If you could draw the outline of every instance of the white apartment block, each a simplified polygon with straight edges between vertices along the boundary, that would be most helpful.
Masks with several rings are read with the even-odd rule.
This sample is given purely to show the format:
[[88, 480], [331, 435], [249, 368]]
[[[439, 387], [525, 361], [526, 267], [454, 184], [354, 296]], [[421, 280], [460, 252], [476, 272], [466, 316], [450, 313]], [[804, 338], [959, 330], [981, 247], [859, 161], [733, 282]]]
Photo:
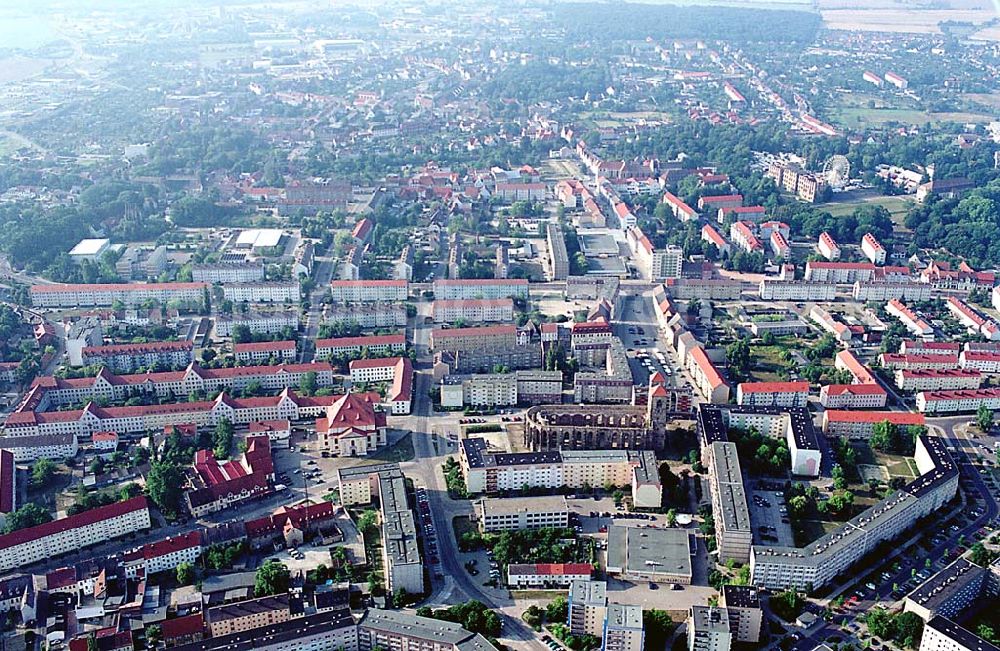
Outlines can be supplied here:
[[476, 505], [479, 528], [483, 533], [498, 531], [546, 528], [563, 528], [569, 525], [569, 511], [565, 496], [521, 497], [498, 499], [490, 498], [482, 498]]
[[984, 406], [993, 411], [1000, 410], [1000, 389], [994, 388], [989, 389], [922, 392], [916, 394], [916, 406], [919, 412], [929, 414], [941, 414], [961, 412], [975, 412], [980, 406]]
[[877, 424], [886, 421], [898, 427], [921, 426], [925, 423], [924, 415], [907, 412], [900, 412], [829, 409], [823, 412], [822, 423], [822, 430], [828, 436], [835, 436], [853, 439], [867, 439], [871, 437]]
[[384, 302], [405, 302], [408, 297], [408, 282], [404, 280], [359, 280], [355, 281], [333, 281], [330, 286], [333, 303]]
[[808, 382], [754, 382], [752, 383], [740, 383], [737, 387], [737, 405], [780, 407], [807, 407], [810, 386]]
[[91, 546], [151, 528], [150, 516], [145, 496], [124, 501], [100, 507], [78, 514], [0, 536], [0, 570], [10, 570]]
[[735, 444], [730, 442], [717, 441], [712, 443], [709, 456], [709, 471], [710, 493], [716, 524], [716, 539], [720, 563], [732, 559], [742, 564], [749, 561], [752, 542], [752, 529], [740, 465]]
[[529, 294], [528, 281], [524, 279], [438, 279], [433, 282], [435, 300], [495, 299], [506, 298], [519, 298], [527, 300]]
[[906, 392], [978, 389], [982, 382], [982, 374], [978, 369], [929, 369], [911, 370], [899, 369], [895, 371], [894, 379], [896, 386]]
[[356, 324], [365, 329], [388, 328], [398, 328], [406, 325], [406, 309], [402, 303], [365, 303], [352, 305], [336, 304], [325, 307], [322, 317], [322, 324]]
[[855, 301], [862, 302], [874, 301], [881, 302], [894, 299], [910, 301], [926, 301], [932, 298], [934, 291], [933, 286], [926, 283], [904, 281], [882, 282], [864, 282], [858, 281], [853, 284], [852, 296]]
[[863, 237], [861, 243], [861, 249], [863, 254], [875, 265], [884, 265], [886, 262], [887, 254], [885, 249], [882, 244], [878, 241], [872, 233], [866, 233]]
[[291, 340], [287, 341], [252, 342], [234, 345], [234, 354], [237, 361], [243, 364], [261, 364], [274, 359], [284, 362], [293, 362], [297, 354], [296, 341]]
[[627, 604], [608, 604], [602, 637], [602, 650], [607, 651], [642, 651], [644, 647], [643, 613], [641, 605]]
[[58, 461], [74, 458], [79, 450], [77, 437], [75, 433], [17, 436], [15, 431], [7, 431], [7, 435], [0, 438], [0, 449], [8, 451], [13, 455], [15, 463], [33, 463], [39, 459], [48, 459]]
[[852, 334], [849, 327], [837, 319], [829, 312], [819, 306], [814, 306], [810, 312], [810, 319], [816, 323], [823, 329], [830, 334], [834, 336], [837, 341], [842, 342], [847, 342], [851, 340]]
[[964, 369], [981, 371], [981, 373], [992, 374], [1000, 373], [1000, 352], [981, 351], [971, 350], [963, 350], [959, 356], [959, 365]]
[[875, 274], [875, 265], [868, 263], [838, 262], [807, 261], [804, 279], [812, 282], [842, 284], [852, 284], [859, 281], [864, 282], [870, 282], [874, 280]]
[[461, 382], [463, 405], [496, 407], [516, 405], [518, 401], [517, 378], [513, 373], [506, 374], [485, 375], [472, 375]]
[[173, 283], [142, 284], [138, 283], [126, 284], [62, 284], [36, 285], [31, 287], [30, 295], [33, 306], [42, 308], [109, 307], [119, 302], [128, 307], [136, 307], [148, 301], [154, 301], [163, 306], [173, 303], [190, 305], [203, 303], [204, 294], [209, 285], [203, 282], [178, 282]]
[[725, 608], [709, 606], [692, 606], [687, 621], [687, 629], [688, 651], [730, 651], [732, 643], [732, 635], [729, 623], [729, 614]]
[[827, 385], [822, 386], [820, 392], [820, 403], [827, 409], [876, 409], [886, 407], [887, 393], [879, 384], [849, 384]]
[[500, 322], [508, 323], [514, 320], [514, 309], [512, 299], [506, 298], [504, 299], [475, 299], [435, 300], [432, 305], [433, 318], [435, 323], [454, 323], [460, 320], [469, 323]]
[[655, 249], [652, 254], [650, 262], [650, 272], [652, 280], [660, 280], [670, 278], [680, 278], [684, 259], [683, 249], [679, 247], [670, 245], [660, 249]]
[[371, 355], [386, 356], [405, 353], [406, 341], [404, 332], [397, 334], [349, 337], [326, 339], [316, 339], [315, 344], [315, 357], [321, 359], [335, 357], [361, 354], [363, 350], [367, 349]]
[[759, 295], [762, 300], [804, 302], [808, 301], [831, 302], [835, 300], [837, 288], [834, 283], [791, 280], [782, 280], [771, 278], [765, 278], [760, 281], [759, 288]]
[[297, 330], [299, 326], [299, 313], [294, 310], [271, 312], [252, 312], [245, 314], [236, 314], [216, 317], [215, 324], [215, 335], [222, 337], [230, 337], [237, 326], [246, 326], [251, 333], [278, 333], [288, 328]]
[[192, 266], [192, 279], [196, 282], [203, 282], [215, 284], [238, 283], [252, 283], [264, 281], [265, 275], [265, 269], [262, 262], [241, 262], [243, 263], [196, 264]]
[[837, 261], [841, 256], [841, 250], [838, 244], [832, 236], [828, 232], [823, 232], [819, 237], [817, 247], [818, 252], [829, 261]]
[[891, 315], [896, 317], [908, 330], [918, 337], [933, 336], [933, 328], [905, 305], [897, 299], [892, 299], [886, 303], [886, 312]]
[[301, 299], [300, 286], [297, 281], [285, 282], [236, 283], [223, 285], [223, 295], [225, 299], [237, 303], [295, 303]]
[[507, 586], [511, 589], [520, 589], [568, 587], [574, 582], [590, 580], [593, 570], [593, 565], [586, 563], [572, 563], [540, 564], [509, 564], [507, 570]]

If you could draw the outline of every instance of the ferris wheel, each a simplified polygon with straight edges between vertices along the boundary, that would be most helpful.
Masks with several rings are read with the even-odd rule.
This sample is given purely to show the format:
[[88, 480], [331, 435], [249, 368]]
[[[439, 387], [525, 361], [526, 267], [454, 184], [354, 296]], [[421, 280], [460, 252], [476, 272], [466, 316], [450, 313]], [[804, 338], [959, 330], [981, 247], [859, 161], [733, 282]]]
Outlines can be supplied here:
[[822, 174], [824, 179], [828, 186], [836, 189], [843, 188], [847, 183], [850, 177], [850, 162], [844, 155], [834, 155], [825, 161]]

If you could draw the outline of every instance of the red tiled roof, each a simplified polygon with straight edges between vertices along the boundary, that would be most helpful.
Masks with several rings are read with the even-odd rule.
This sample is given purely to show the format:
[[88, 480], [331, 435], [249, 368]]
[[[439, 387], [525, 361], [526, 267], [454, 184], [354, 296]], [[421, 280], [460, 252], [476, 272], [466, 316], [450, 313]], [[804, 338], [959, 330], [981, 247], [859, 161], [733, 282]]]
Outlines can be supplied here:
[[249, 423], [248, 428], [249, 433], [263, 433], [275, 431], [289, 431], [291, 427], [290, 421], [286, 419], [273, 420], [257, 421]]
[[538, 563], [534, 564], [517, 565], [518, 573], [525, 573], [532, 570], [535, 575], [547, 575], [551, 576], [566, 575], [590, 575], [593, 571], [593, 566], [585, 563]]
[[800, 382], [760, 382], [742, 383], [738, 385], [738, 389], [743, 393], [808, 393], [810, 386], [808, 382], [802, 381]]
[[236, 344], [234, 347], [234, 353], [251, 352], [271, 351], [278, 350], [296, 350], [296, 342], [293, 340], [286, 341], [274, 341], [252, 342]]
[[160, 621], [161, 636], [164, 641], [195, 636], [204, 632], [205, 625], [203, 613], [200, 612], [189, 615]]
[[23, 529], [7, 534], [0, 535], [0, 549], [5, 549], [58, 533], [89, 526], [101, 521], [106, 520], [148, 508], [145, 496], [140, 496], [125, 501], [103, 506], [36, 526]]
[[839, 384], [827, 385], [823, 387], [826, 391], [828, 395], [840, 395], [844, 394], [863, 395], [883, 395], [887, 393], [879, 384], [864, 383], [862, 384]]
[[395, 334], [349, 337], [321, 339], [316, 339], [315, 344], [316, 348], [323, 348], [348, 347], [357, 346], [361, 347], [370, 346], [388, 346], [401, 344], [405, 345], [405, 333], [397, 333]]
[[897, 411], [869, 411], [847, 410], [826, 410], [825, 416], [829, 422], [860, 423], [878, 423], [886, 420], [897, 425], [922, 425], [926, 422], [923, 414]]
[[155, 352], [189, 350], [193, 348], [193, 343], [190, 341], [164, 341], [160, 342], [153, 342], [130, 344], [120, 344], [97, 346], [89, 346], [83, 348], [83, 355], [112, 355], [122, 353], [132, 353]]
[[694, 347], [689, 354], [705, 375], [712, 389], [725, 385], [725, 382], [714, 365], [708, 357], [703, 348], [699, 347]]
[[179, 551], [195, 547], [202, 546], [202, 536], [200, 530], [194, 530], [189, 532], [176, 536], [163, 539], [143, 546], [142, 551], [143, 558], [147, 560], [155, 558]]

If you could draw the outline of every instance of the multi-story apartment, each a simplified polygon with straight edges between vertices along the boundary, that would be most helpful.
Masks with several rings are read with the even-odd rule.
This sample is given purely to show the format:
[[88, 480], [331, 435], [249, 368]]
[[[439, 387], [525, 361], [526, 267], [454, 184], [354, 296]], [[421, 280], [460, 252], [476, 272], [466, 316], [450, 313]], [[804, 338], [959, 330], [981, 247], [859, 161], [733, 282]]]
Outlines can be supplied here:
[[726, 208], [736, 208], [741, 206], [743, 201], [743, 196], [738, 194], [728, 195], [702, 196], [698, 202], [698, 209], [709, 214], [715, 214], [719, 209]]
[[932, 286], [922, 283], [909, 281], [875, 282], [866, 282], [856, 281], [852, 290], [852, 296], [855, 301], [862, 302], [874, 301], [879, 302], [892, 300], [923, 301], [930, 300], [934, 292]]
[[194, 393], [211, 394], [225, 390], [241, 390], [255, 383], [265, 390], [277, 390], [300, 386], [307, 375], [314, 374], [316, 385], [320, 387], [332, 386], [335, 379], [333, 367], [324, 361], [309, 363], [235, 367], [204, 368], [192, 362], [184, 371], [119, 375], [115, 375], [102, 368], [94, 377], [65, 379], [51, 376], [36, 377], [32, 389], [18, 407], [17, 411], [31, 410], [42, 411], [53, 405], [66, 405], [98, 399], [108, 402], [120, 402], [138, 394], [156, 395], [159, 399]]
[[296, 281], [285, 282], [281, 281], [270, 282], [231, 283], [223, 285], [223, 295], [225, 299], [237, 303], [295, 303], [301, 299], [300, 284]]
[[0, 535], [0, 570], [10, 570], [118, 538], [151, 528], [151, 521], [146, 498], [142, 496], [104, 506], [39, 525]]
[[260, 364], [275, 360], [282, 362], [294, 362], [297, 354], [297, 346], [294, 340], [281, 341], [248, 342], [234, 345], [234, 354], [237, 361], [243, 364]]
[[920, 642], [919, 651], [996, 651], [1000, 648], [944, 616], [936, 616], [925, 624]]
[[662, 202], [669, 206], [675, 218], [682, 222], [692, 221], [698, 219], [698, 212], [691, 207], [679, 198], [667, 190], [663, 197]]
[[406, 346], [405, 332], [396, 334], [320, 339], [315, 340], [315, 358], [322, 359], [336, 357], [360, 355], [366, 349], [369, 354], [383, 356], [405, 352]]
[[824, 231], [819, 237], [817, 247], [818, 252], [829, 261], [837, 261], [841, 256], [841, 250], [837, 242], [829, 233]]
[[394, 463], [378, 464], [348, 467], [337, 469], [338, 487], [341, 501], [345, 506], [364, 505], [372, 503], [374, 497], [379, 495], [381, 478], [403, 477], [398, 464]]
[[195, 282], [201, 282], [217, 284], [240, 283], [254, 283], [263, 281], [265, 277], [265, 270], [263, 262], [258, 260], [253, 262], [247, 261], [236, 263], [199, 264], [192, 265], [192, 277]]
[[[903, 340], [900, 350], [901, 354], [935, 355], [943, 355], [950, 356], [957, 359], [962, 351], [962, 344], [955, 342], [943, 342], [920, 340]], [[967, 350], [991, 350], [989, 343], [979, 343], [971, 342], [966, 344]]]
[[565, 280], [569, 273], [569, 260], [563, 232], [561, 227], [554, 223], [550, 222], [546, 224], [546, 236], [549, 254], [548, 261], [548, 277], [552, 280]]
[[985, 568], [975, 564], [965, 558], [960, 557], [919, 585], [907, 595], [904, 601], [904, 611], [915, 613], [926, 622], [937, 616], [955, 618], [993, 588], [990, 584], [996, 582], [998, 577], [993, 571], [995, 567]]
[[805, 280], [815, 282], [842, 284], [852, 284], [856, 282], [870, 282], [874, 280], [876, 266], [871, 263], [808, 261], [806, 265]]
[[784, 280], [772, 278], [763, 278], [759, 285], [759, 295], [762, 300], [787, 301], [799, 302], [814, 301], [830, 302], [836, 299], [837, 287], [834, 283], [825, 282], [790, 280]]
[[911, 370], [897, 369], [894, 377], [896, 386], [902, 390], [907, 392], [980, 389], [982, 381], [982, 374], [979, 370], [972, 368], [958, 368], [954, 369], [919, 369]]
[[[236, 649], [253, 649], [257, 651], [358, 651], [358, 628], [349, 608], [341, 607], [294, 618], [264, 627], [251, 629], [247, 631], [203, 639], [174, 646], [177, 651], [232, 651]], [[162, 622], [162, 632], [166, 640], [171, 623], [182, 618]]]
[[737, 387], [737, 404], [751, 406], [796, 407], [807, 407], [809, 392], [809, 383], [804, 381], [797, 382], [762, 382], [740, 383]]
[[280, 310], [242, 313], [215, 317], [215, 335], [222, 337], [230, 337], [237, 327], [244, 326], [252, 333], [264, 333], [268, 334], [279, 333], [287, 329], [298, 330], [299, 324], [299, 312], [293, 309], [285, 310]]
[[758, 588], [754, 586], [734, 585], [727, 584], [723, 586], [720, 602], [720, 606], [728, 611], [730, 628], [734, 640], [740, 642], [755, 643], [759, 641], [763, 617], [761, 602]]
[[382, 549], [382, 559], [385, 577], [386, 589], [390, 594], [395, 594], [402, 589], [411, 594], [421, 594], [424, 590], [424, 570], [417, 534], [417, 522], [408, 505], [405, 482], [401, 474], [390, 472], [378, 476], [380, 506], [379, 511], [383, 544]]
[[524, 279], [438, 279], [433, 282], [435, 300], [454, 300], [516, 298], [527, 300], [529, 295], [528, 281]]
[[577, 581], [589, 581], [594, 568], [592, 564], [582, 563], [539, 563], [535, 564], [510, 564], [507, 568], [507, 586], [511, 589], [541, 589], [564, 588]]
[[720, 562], [725, 562], [731, 559], [739, 563], [745, 563], [749, 561], [752, 542], [752, 529], [740, 465], [735, 444], [727, 441], [714, 441], [710, 447], [709, 483], [716, 529], [716, 539]]
[[709, 224], [705, 224], [702, 228], [701, 233], [701, 239], [715, 246], [718, 251], [720, 256], [728, 256], [731, 252], [731, 246], [716, 228]]
[[542, 404], [561, 403], [562, 397], [563, 376], [561, 371], [525, 370], [519, 370], [514, 372], [517, 384], [517, 399], [519, 404]]
[[493, 375], [481, 374], [468, 376], [448, 376], [442, 380], [441, 389], [441, 403], [443, 407], [456, 407], [469, 406], [488, 407], [509, 406], [518, 404], [517, 377], [512, 374], [501, 374]]
[[861, 362], [853, 352], [845, 350], [837, 353], [835, 357], [835, 369], [849, 372], [853, 378], [853, 384], [878, 384], [878, 382], [868, 367]]
[[691, 607], [687, 622], [687, 645], [688, 651], [731, 651], [732, 637], [728, 609], [711, 606], [703, 606], [697, 605]]
[[822, 386], [820, 392], [820, 403], [827, 409], [876, 409], [886, 407], [887, 393], [879, 384], [837, 384]]
[[81, 359], [84, 366], [101, 365], [118, 372], [130, 372], [142, 367], [162, 367], [173, 368], [187, 365], [193, 361], [193, 343], [189, 341], [167, 341], [165, 342], [151, 342], [139, 344], [123, 344], [83, 347]]
[[190, 489], [185, 492], [185, 498], [189, 510], [194, 517], [198, 518], [267, 494], [271, 491], [270, 484], [275, 477], [269, 436], [251, 436], [246, 438], [246, 450], [234, 460], [219, 463], [212, 450], [198, 450], [195, 454], [193, 469], [188, 473]]
[[187, 305], [201, 304], [204, 300], [205, 292], [209, 285], [203, 282], [176, 282], [174, 283], [140, 284], [59, 284], [35, 285], [31, 287], [30, 294], [32, 305], [39, 308], [62, 308], [107, 307], [120, 303], [127, 307], [135, 307], [152, 300], [164, 307], [172, 302]]
[[801, 590], [817, 590], [828, 584], [841, 574], [856, 566], [861, 559], [881, 544], [898, 536], [911, 527], [918, 520], [934, 512], [955, 496], [958, 486], [958, 468], [951, 458], [941, 439], [922, 435], [917, 440], [914, 459], [921, 474], [918, 478], [827, 534], [803, 548], [754, 545], [751, 552], [751, 582], [758, 587], [774, 590], [790, 588]]
[[204, 550], [202, 533], [199, 529], [181, 534], [143, 545], [137, 551], [137, 555], [141, 560], [141, 564], [147, 575], [168, 571], [173, 571], [182, 563], [196, 563]]
[[956, 319], [964, 326], [970, 334], [982, 336], [988, 340], [993, 341], [1000, 339], [1000, 327], [995, 321], [986, 318], [977, 310], [955, 297], [951, 296], [946, 299], [946, 306]]
[[894, 371], [898, 369], [911, 370], [940, 370], [955, 369], [960, 367], [959, 357], [955, 355], [914, 353], [883, 353], [878, 357], [883, 369]]
[[479, 327], [440, 329], [435, 329], [431, 332], [430, 345], [432, 350], [464, 351], [489, 350], [511, 350], [517, 345], [517, 329], [514, 324]]
[[[288, 593], [259, 597], [206, 609], [206, 624], [212, 638], [244, 632], [259, 628], [272, 626], [286, 622], [292, 618], [291, 597]], [[299, 615], [305, 614], [300, 603], [296, 609]]]
[[565, 496], [545, 496], [541, 497], [517, 497], [498, 499], [483, 497], [476, 504], [479, 529], [483, 532], [547, 528], [561, 528], [569, 526], [569, 511]]
[[975, 390], [929, 391], [916, 393], [916, 406], [919, 412], [930, 414], [940, 414], [960, 412], [974, 412], [982, 405], [993, 411], [1000, 410], [1000, 388], [986, 388]]
[[509, 323], [513, 321], [514, 315], [513, 299], [506, 298], [504, 299], [475, 299], [435, 300], [432, 304], [432, 315], [435, 323], [454, 323], [460, 321], [468, 323], [499, 322]]
[[333, 303], [386, 302], [406, 302], [408, 295], [408, 282], [404, 280], [367, 280], [345, 281], [331, 281], [331, 294]]
[[686, 368], [694, 380], [697, 389], [705, 399], [714, 404], [722, 404], [728, 402], [729, 398], [730, 388], [701, 346], [695, 346], [686, 357]]
[[41, 458], [60, 461], [74, 458], [79, 450], [77, 437], [75, 433], [19, 435], [16, 428], [6, 429], [6, 435], [0, 438], [0, 449], [11, 453], [15, 463], [32, 463]]
[[733, 223], [730, 229], [730, 239], [736, 246], [749, 253], [763, 253], [765, 247], [755, 233], [755, 225], [751, 222], [738, 221]]
[[790, 452], [792, 474], [814, 477], [818, 475], [821, 462], [821, 451], [811, 416], [805, 408], [795, 408], [701, 404], [698, 413], [698, 429], [702, 447], [702, 454], [706, 455], [711, 444], [717, 441], [728, 441], [729, 429], [748, 430], [753, 429], [772, 438], [785, 438]]
[[861, 243], [861, 251], [874, 265], [884, 265], [886, 262], [887, 254], [886, 250], [883, 246], [872, 233], [866, 233], [863, 237]]
[[721, 224], [725, 223], [726, 217], [732, 214], [736, 221], [747, 221], [759, 224], [766, 220], [766, 208], [762, 206], [738, 206], [736, 207], [720, 207], [716, 213], [716, 217], [717, 223]]
[[469, 632], [455, 623], [413, 615], [399, 611], [368, 609], [357, 624], [358, 638], [357, 651], [372, 651], [376, 649], [388, 649], [402, 651], [495, 651], [493, 645], [480, 635]]
[[597, 637], [602, 635], [608, 605], [607, 592], [607, 582], [591, 580], [589, 578], [582, 580], [575, 580], [570, 583], [567, 597], [568, 607], [567, 625], [573, 635], [581, 636], [587, 634]]
[[606, 614], [602, 636], [602, 644], [601, 651], [643, 651], [644, 645], [643, 612], [641, 605], [627, 604], [609, 604], [606, 610]]
[[327, 306], [323, 313], [322, 324], [327, 325], [355, 325], [365, 329], [399, 328], [405, 326], [407, 317], [405, 306], [400, 303], [364, 303], [351, 305], [339, 304]]
[[831, 313], [819, 306], [814, 306], [810, 311], [810, 319], [816, 323], [835, 338], [838, 342], [849, 342], [852, 337], [852, 333], [849, 327], [834, 317]]
[[959, 356], [959, 364], [963, 369], [980, 371], [981, 373], [992, 374], [1000, 373], [1000, 352], [991, 351], [969, 350], [963, 350]]
[[932, 336], [934, 331], [932, 327], [898, 299], [892, 299], [887, 302], [886, 307], [886, 312], [900, 320], [903, 325], [914, 334], [919, 337], [923, 337]]
[[385, 403], [393, 414], [410, 414], [412, 395], [412, 380], [413, 372], [412, 363], [408, 357], [392, 357], [386, 358], [352, 360], [349, 365], [351, 381], [353, 385], [377, 382], [391, 382], [391, 386], [386, 392]]
[[924, 415], [915, 413], [892, 411], [864, 411], [829, 409], [823, 412], [822, 425], [822, 431], [828, 436], [834, 436], [855, 439], [865, 439], [870, 438], [874, 431], [874, 426], [882, 422], [888, 422], [898, 427], [917, 426], [923, 426], [925, 422]]
[[414, 258], [414, 250], [412, 245], [407, 244], [403, 248], [399, 258], [393, 264], [393, 279], [407, 281], [412, 281]]

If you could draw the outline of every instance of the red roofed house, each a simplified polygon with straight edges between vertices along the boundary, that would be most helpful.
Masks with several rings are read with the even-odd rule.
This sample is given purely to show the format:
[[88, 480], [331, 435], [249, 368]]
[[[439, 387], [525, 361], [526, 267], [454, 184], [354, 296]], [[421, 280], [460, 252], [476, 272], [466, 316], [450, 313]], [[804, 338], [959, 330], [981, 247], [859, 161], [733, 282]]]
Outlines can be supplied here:
[[273, 358], [285, 362], [294, 362], [296, 357], [296, 341], [274, 341], [242, 343], [234, 345], [234, 352], [237, 361], [242, 364], [260, 364], [267, 363]]
[[701, 346], [694, 346], [687, 355], [686, 364], [687, 370], [695, 381], [696, 386], [703, 397], [713, 404], [726, 404], [729, 400], [730, 388]]
[[321, 449], [340, 456], [366, 456], [380, 447], [386, 445], [386, 416], [384, 412], [376, 408], [375, 403], [378, 399], [378, 394], [368, 394], [348, 393], [337, 400], [327, 409], [326, 416], [316, 420], [316, 430], [320, 441]]
[[161, 638], [167, 647], [177, 646], [194, 643], [203, 640], [205, 633], [205, 626], [204, 615], [201, 611], [186, 616], [163, 620], [159, 623], [161, 631]]
[[820, 397], [820, 402], [826, 409], [873, 409], [886, 407], [887, 393], [879, 384], [835, 384], [821, 386]]
[[203, 548], [201, 530], [194, 530], [181, 535], [166, 538], [143, 546], [141, 552], [147, 576], [159, 572], [175, 570], [180, 563], [195, 563], [201, 555]]
[[734, 208], [741, 206], [743, 201], [742, 195], [737, 194], [733, 195], [728, 195], [706, 196], [701, 197], [698, 202], [698, 206], [700, 210], [717, 211], [718, 209], [727, 207]]
[[367, 243], [374, 228], [374, 224], [370, 218], [361, 218], [355, 225], [352, 231], [352, 236], [358, 244], [363, 244]]
[[922, 426], [926, 423], [922, 414], [908, 412], [888, 411], [853, 411], [827, 410], [823, 412], [822, 431], [829, 436], [843, 436], [849, 438], [870, 438], [876, 424], [886, 421], [903, 428], [911, 425]]
[[270, 483], [275, 478], [269, 438], [265, 436], [255, 436], [246, 438], [246, 452], [236, 459], [225, 462], [218, 461], [211, 450], [200, 450], [195, 453], [194, 467], [190, 477], [192, 489], [185, 493], [192, 516], [198, 517], [227, 508], [232, 505], [270, 492]]
[[543, 588], [568, 587], [572, 581], [579, 580], [589, 581], [593, 571], [593, 566], [585, 563], [539, 563], [537, 564], [512, 564], [508, 566], [508, 575], [507, 586], [513, 589], [526, 588]]
[[271, 443], [272, 447], [281, 447], [286, 448], [290, 446], [291, 422], [287, 419], [254, 421], [248, 424], [248, 433], [252, 436], [267, 436]]
[[737, 404], [752, 406], [807, 407], [809, 392], [809, 382], [760, 382], [740, 383], [737, 387]]
[[335, 518], [335, 508], [331, 502], [322, 501], [313, 504], [301, 503], [294, 505], [280, 507], [270, 515], [250, 520], [245, 523], [246, 534], [252, 546], [256, 548], [272, 545], [280, 536], [287, 547], [302, 545], [306, 533], [318, 531], [331, 524]]

